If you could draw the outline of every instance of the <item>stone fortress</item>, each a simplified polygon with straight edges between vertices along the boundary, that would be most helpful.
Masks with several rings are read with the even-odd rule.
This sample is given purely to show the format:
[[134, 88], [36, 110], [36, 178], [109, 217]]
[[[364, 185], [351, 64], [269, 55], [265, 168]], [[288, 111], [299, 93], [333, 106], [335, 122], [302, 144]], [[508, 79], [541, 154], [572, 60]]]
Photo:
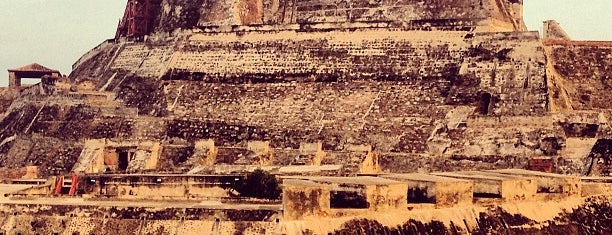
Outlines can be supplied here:
[[[55, 70], [33, 66], [12, 70], [14, 80], [0, 98], [0, 181], [0, 234], [496, 234], [604, 234], [612, 232], [610, 216], [612, 130], [610, 124], [612, 109], [607, 92], [611, 82], [612, 42], [572, 41], [556, 21], [544, 21], [544, 36], [525, 30], [521, 0], [402, 1], [180, 0], [129, 0], [115, 38], [106, 40], [76, 61], [68, 78], [52, 73], [35, 86], [19, 86], [20, 73], [38, 74]], [[281, 180], [283, 192], [279, 201], [231, 197], [229, 186], [257, 168], [266, 170]]]

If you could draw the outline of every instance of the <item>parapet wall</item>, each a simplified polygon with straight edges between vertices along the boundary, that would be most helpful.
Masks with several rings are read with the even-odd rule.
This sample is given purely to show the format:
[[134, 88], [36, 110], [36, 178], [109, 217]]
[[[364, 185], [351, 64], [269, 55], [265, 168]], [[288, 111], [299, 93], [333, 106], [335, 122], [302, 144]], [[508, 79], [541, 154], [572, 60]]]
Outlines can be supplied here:
[[264, 33], [257, 32], [240, 35], [233, 33], [207, 34], [198, 34], [191, 36], [181, 51], [175, 54], [168, 66], [171, 73], [166, 76], [167, 79], [181, 79], [181, 70], [193, 75], [187, 79], [211, 82], [233, 83], [252, 82], [287, 82], [292, 80], [303, 81], [344, 81], [358, 79], [404, 80], [425, 77], [451, 76], [457, 73], [459, 59], [468, 42], [464, 41], [465, 32], [431, 32], [375, 30], [360, 30], [351, 32], [303, 32], [287, 31]]
[[[355, 80], [400, 81], [412, 81], [432, 78], [446, 80], [452, 85], [447, 104], [463, 104], [474, 103], [485, 92], [500, 101], [489, 102], [497, 115], [520, 115], [530, 113], [540, 113], [546, 109], [543, 49], [535, 33], [524, 33], [474, 34], [458, 31], [438, 31], [434, 32], [412, 31], [396, 31], [384, 29], [364, 29], [351, 32], [299, 32], [292, 30], [266, 32], [226, 33], [206, 33], [194, 34], [187, 40], [179, 40], [178, 52], [166, 43], [156, 45], [152, 43], [140, 44], [118, 45], [119, 49], [114, 55], [96, 59], [112, 64], [106, 70], [96, 73], [103, 78], [97, 82], [100, 89], [112, 90], [134, 82], [132, 78], [125, 79], [130, 72], [142, 77], [158, 77], [162, 73], [165, 80], [187, 80], [211, 83], [275, 83], [298, 82], [345, 82]], [[88, 74], [74, 73], [74, 79], [86, 79]], [[526, 96], [519, 95], [525, 90], [534, 95]]]
[[[473, 117], [491, 118], [533, 116], [544, 116], [548, 111], [544, 51], [536, 32], [474, 33], [463, 31], [433, 31], [384, 28], [363, 28], [348, 30], [315, 29], [311, 30], [252, 28], [246, 31], [221, 30], [188, 34], [167, 38], [151, 37], [143, 42], [121, 42], [105, 45], [81, 61], [71, 76], [76, 82], [93, 81], [97, 89], [112, 92], [125, 105], [136, 110], [141, 117], [137, 119], [86, 117], [103, 123], [100, 134], [81, 138], [136, 138], [151, 139], [178, 138], [192, 143], [202, 139], [213, 139], [218, 146], [237, 147], [249, 141], [270, 141], [272, 148], [298, 149], [301, 143], [322, 142], [325, 150], [342, 151], [349, 145], [373, 145], [379, 153], [392, 152], [406, 154], [456, 154], [462, 156], [503, 156], [529, 153], [538, 156], [538, 146], [529, 146], [520, 151], [511, 151], [509, 146], [519, 144], [521, 140], [512, 141], [517, 133], [530, 136], [530, 141], [540, 142], [537, 133], [556, 133], [549, 127], [520, 130], [508, 128], [494, 135], [496, 126], [481, 131], [477, 125], [469, 128], [469, 138], [461, 138], [463, 131], [446, 131], [446, 125], [455, 127]], [[42, 128], [35, 122], [37, 132], [53, 133], [54, 129]], [[232, 158], [222, 162], [235, 162]]]
[[394, 1], [375, 1], [353, 0], [337, 2], [327, 0], [321, 1], [258, 0], [247, 0], [233, 1], [217, 0], [207, 1], [165, 0], [158, 4], [153, 4], [155, 13], [150, 19], [155, 32], [172, 32], [178, 29], [184, 29], [214, 27], [223, 27], [243, 25], [273, 25], [306, 24], [348, 23], [361, 22], [392, 22], [397, 28], [412, 24], [423, 25], [461, 25], [470, 28], [481, 27], [483, 31], [526, 31], [522, 19], [522, 1], [498, 0], [483, 1], [477, 0], [470, 0], [454, 1], [450, 0], [425, 2], [412, 0]]
[[0, 232], [7, 234], [100, 234], [196, 234], [208, 233], [213, 234], [276, 234], [280, 230], [279, 223], [275, 221], [279, 216], [278, 211], [262, 209], [214, 209], [192, 208], [164, 208], [166, 209], [128, 206], [124, 207], [116, 206], [83, 205], [77, 206], [51, 205], [3, 204], [0, 208]]
[[[398, 83], [390, 83], [379, 85], [366, 82], [356, 83], [304, 83], [280, 85], [259, 84], [244, 85], [199, 83], [178, 81], [169, 84], [166, 89], [175, 91], [182, 86], [182, 93], [168, 94], [175, 106], [172, 112], [181, 118], [171, 123], [168, 130], [168, 136], [190, 139], [215, 139], [218, 144], [223, 145], [242, 142], [248, 140], [270, 140], [275, 148], [289, 147], [297, 149], [301, 142], [314, 142], [323, 138], [327, 149], [343, 149], [349, 138], [353, 139], [352, 144], [375, 144], [382, 151], [401, 148], [396, 137], [401, 136], [414, 142], [411, 146], [416, 151], [425, 151], [424, 142], [433, 127], [433, 119], [443, 117], [446, 111], [443, 98], [439, 97], [441, 89], [432, 84], [418, 83], [414, 84]], [[428, 113], [419, 113], [422, 108], [428, 109]], [[413, 129], [420, 126], [420, 130]]]

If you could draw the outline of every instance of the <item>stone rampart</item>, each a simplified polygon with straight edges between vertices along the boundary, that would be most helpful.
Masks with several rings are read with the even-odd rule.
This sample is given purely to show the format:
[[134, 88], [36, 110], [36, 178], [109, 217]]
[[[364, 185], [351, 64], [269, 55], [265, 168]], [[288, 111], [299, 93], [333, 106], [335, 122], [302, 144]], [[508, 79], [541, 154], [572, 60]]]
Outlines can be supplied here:
[[337, 2], [327, 0], [321, 1], [255, 0], [247, 0], [231, 1], [219, 0], [205, 1], [165, 0], [158, 4], [154, 4], [154, 13], [150, 20], [156, 32], [172, 32], [178, 29], [189, 29], [201, 27], [224, 27], [244, 25], [268, 25], [307, 24], [342, 23], [365, 22], [393, 22], [398, 27], [408, 24], [430, 25], [434, 24], [474, 26], [484, 26], [484, 30], [491, 30], [520, 31], [525, 29], [522, 19], [522, 1], [497, 0], [491, 1], [466, 0], [462, 1], [453, 1], [449, 0], [428, 2], [421, 2], [413, 0], [393, 1], [372, 1], [356, 0]]
[[[422, 142], [429, 133], [426, 129], [418, 132], [412, 128], [433, 126], [433, 118], [445, 115], [443, 100], [438, 97], [441, 88], [433, 87], [422, 87], [417, 84], [391, 83], [385, 86], [368, 83], [308, 83], [288, 84], [280, 86], [270, 86], [265, 84], [243, 85], [174, 82], [166, 88], [170, 89], [184, 86], [174, 110], [175, 114], [192, 120], [176, 120], [173, 125], [169, 125], [168, 136], [192, 139], [200, 139], [215, 138], [221, 145], [250, 140], [271, 140], [273, 146], [298, 148], [301, 141], [318, 139], [323, 136], [328, 136], [324, 142], [328, 149], [342, 149], [344, 140], [343, 135], [362, 136], [368, 139], [356, 140], [356, 144], [376, 143], [378, 148], [389, 150], [398, 142], [386, 138], [393, 138], [407, 132], [406, 140], [414, 138], [414, 142]], [[417, 112], [427, 106], [428, 113]], [[380, 132], [384, 132], [388, 135], [385, 139]], [[249, 115], [234, 115], [242, 112]], [[390, 127], [407, 127], [398, 129]]]
[[[301, 32], [290, 30], [263, 32], [256, 31], [243, 33], [200, 33], [191, 35], [188, 40], [178, 40], [178, 52], [164, 43], [132, 43], [122, 46], [114, 53], [96, 59], [110, 61], [110, 66], [97, 73], [102, 76], [96, 81], [98, 89], [119, 90], [118, 97], [125, 100], [128, 106], [137, 106], [141, 114], [163, 115], [164, 110], [159, 106], [165, 95], [175, 93], [180, 96], [183, 89], [174, 90], [163, 88], [162, 94], [158, 83], [146, 80], [163, 74], [163, 80], [186, 80], [210, 83], [274, 83], [303, 82], [309, 83], [346, 82], [358, 80], [391, 81], [414, 81], [435, 79], [436, 85], [443, 87], [446, 104], [489, 104], [483, 113], [499, 115], [521, 115], [529, 113], [542, 114], [546, 109], [546, 99], [543, 52], [536, 33], [479, 33], [475, 34], [458, 31], [410, 31], [382, 29], [361, 29], [352, 31], [320, 32]], [[170, 110], [180, 109], [175, 96], [164, 100], [169, 103]], [[77, 72], [72, 74], [76, 79], [89, 77]], [[83, 66], [88, 66], [89, 62], [82, 62]], [[141, 90], [148, 91], [139, 96]], [[526, 97], [523, 91], [529, 91]]]
[[35, 205], [19, 204], [5, 204], [0, 207], [0, 232], [11, 234], [95, 234], [101, 233], [106, 234], [200, 234], [204, 233], [217, 234], [233, 234], [237, 232], [243, 234], [276, 234], [279, 229], [279, 225], [274, 218], [279, 218], [278, 211], [262, 209], [215, 209], [193, 208], [165, 208], [106, 206]]
[[607, 91], [611, 86], [609, 80], [612, 73], [612, 48], [612, 44], [606, 43], [590, 43], [572, 42], [563, 44], [556, 43], [549, 46], [552, 54], [551, 60], [555, 70], [560, 77], [556, 78], [566, 84], [563, 88], [568, 94], [572, 108], [578, 110], [591, 110], [610, 109], [611, 107], [607, 97]]
[[239, 36], [231, 33], [221, 34], [198, 34], [191, 37], [181, 52], [175, 54], [169, 65], [170, 73], [166, 75], [166, 79], [187, 79], [199, 81], [240, 83], [245, 82], [270, 82], [303, 81], [341, 81], [357, 79], [392, 80], [400, 80], [430, 77], [452, 76], [457, 72], [461, 54], [468, 42], [464, 41], [465, 32], [434, 32], [371, 30], [360, 30], [355, 32], [313, 33], [301, 33], [288, 31], [269, 33], [250, 33]]

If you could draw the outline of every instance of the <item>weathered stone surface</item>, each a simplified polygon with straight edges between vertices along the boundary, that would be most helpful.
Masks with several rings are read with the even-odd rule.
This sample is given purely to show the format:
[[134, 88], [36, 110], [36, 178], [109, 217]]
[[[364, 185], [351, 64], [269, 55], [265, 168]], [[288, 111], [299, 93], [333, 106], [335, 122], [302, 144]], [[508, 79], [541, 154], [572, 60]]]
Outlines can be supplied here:
[[[609, 232], [606, 222], [609, 208], [605, 197], [595, 197], [584, 204], [577, 199], [577, 180], [565, 182], [497, 175], [496, 186], [472, 185], [472, 181], [465, 182], [461, 189], [438, 192], [439, 206], [455, 205], [454, 194], [462, 194], [461, 204], [469, 204], [475, 187], [477, 196], [501, 197], [508, 203], [478, 198], [483, 204], [432, 212], [426, 203], [406, 206], [408, 189], [406, 183], [369, 184], [377, 178], [335, 178], [324, 187], [312, 182], [286, 183], [283, 216], [276, 205], [232, 205], [233, 192], [219, 182], [200, 182], [206, 175], [196, 176], [184, 186], [180, 178], [205, 173], [224, 174], [227, 181], [240, 180], [241, 174], [260, 167], [279, 175], [318, 176], [352, 176], [359, 174], [403, 173], [528, 168], [532, 159], [546, 159], [552, 172], [568, 174], [608, 175], [612, 172], [611, 109], [609, 104], [610, 44], [606, 42], [572, 42], [555, 24], [548, 28], [549, 37], [543, 42], [536, 32], [526, 32], [522, 17], [522, 0], [367, 1], [205, 0], [133, 0], [149, 5], [145, 17], [129, 22], [147, 21], [145, 34], [127, 37], [119, 31], [115, 39], [107, 40], [78, 59], [68, 80], [55, 86], [34, 86], [1, 94], [0, 109], [4, 112], [0, 121], [0, 169], [39, 166], [39, 176], [65, 175], [71, 171], [102, 174], [81, 179], [91, 197], [113, 196], [121, 201], [76, 201], [69, 197], [65, 203], [9, 203], [0, 205], [0, 232], [28, 234], [37, 233], [182, 234], [186, 232], [221, 234], [329, 234], [392, 234], [396, 233], [475, 234], [505, 233], [558, 234]], [[189, 201], [163, 207], [154, 203], [120, 207], [108, 203], [131, 204], [121, 200], [168, 199]], [[525, 210], [536, 202], [507, 202], [517, 199], [541, 199], [562, 201], [544, 201], [554, 212]], [[55, 191], [51, 181], [13, 195], [35, 195]], [[589, 183], [581, 196], [609, 191], [606, 182]], [[212, 201], [192, 201], [223, 198], [225, 205], [206, 205]], [[470, 172], [490, 181], [494, 173]], [[410, 186], [431, 191], [433, 184]], [[590, 228], [578, 225], [576, 221], [586, 221]], [[58, 186], [58, 191], [68, 191], [66, 184]], [[0, 202], [20, 200], [0, 197]], [[116, 173], [136, 173], [106, 177]]]

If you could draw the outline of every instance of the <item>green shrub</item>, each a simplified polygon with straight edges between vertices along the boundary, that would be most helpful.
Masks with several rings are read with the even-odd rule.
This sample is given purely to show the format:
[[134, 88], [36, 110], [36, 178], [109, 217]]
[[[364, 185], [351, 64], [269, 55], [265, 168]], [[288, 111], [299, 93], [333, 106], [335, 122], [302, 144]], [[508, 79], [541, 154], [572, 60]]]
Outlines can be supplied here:
[[240, 193], [240, 196], [245, 197], [252, 197], [266, 199], [277, 199], [280, 197], [281, 191], [278, 181], [275, 176], [271, 174], [260, 169], [258, 169], [253, 172], [248, 174], [245, 180], [238, 182], [235, 186], [235, 190]]

